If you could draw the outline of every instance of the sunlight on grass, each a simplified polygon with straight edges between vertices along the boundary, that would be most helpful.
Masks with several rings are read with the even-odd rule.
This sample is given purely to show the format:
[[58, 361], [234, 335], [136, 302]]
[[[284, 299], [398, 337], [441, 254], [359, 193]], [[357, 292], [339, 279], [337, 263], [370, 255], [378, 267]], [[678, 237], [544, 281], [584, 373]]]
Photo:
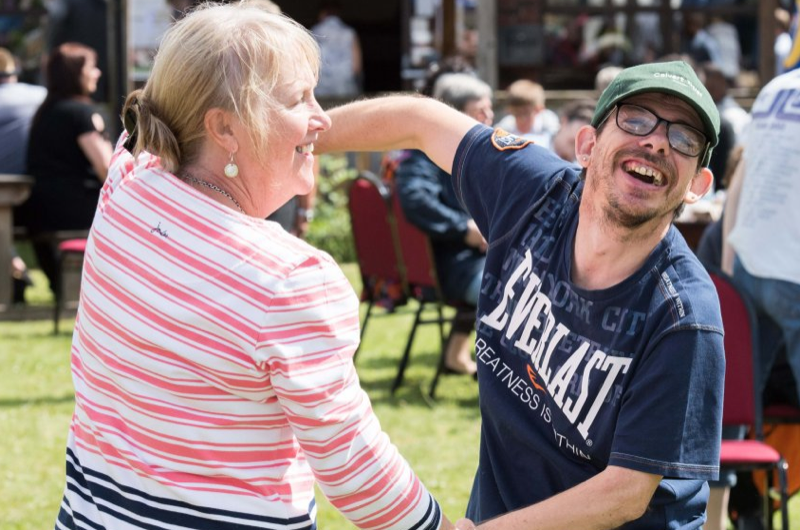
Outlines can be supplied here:
[[73, 391], [69, 369], [70, 334], [53, 335], [51, 320], [31, 322], [0, 322], [0, 423], [2, 430], [0, 450], [0, 526], [5, 530], [26, 530], [34, 528], [52, 528], [64, 484], [64, 451], [69, 423], [73, 408]]

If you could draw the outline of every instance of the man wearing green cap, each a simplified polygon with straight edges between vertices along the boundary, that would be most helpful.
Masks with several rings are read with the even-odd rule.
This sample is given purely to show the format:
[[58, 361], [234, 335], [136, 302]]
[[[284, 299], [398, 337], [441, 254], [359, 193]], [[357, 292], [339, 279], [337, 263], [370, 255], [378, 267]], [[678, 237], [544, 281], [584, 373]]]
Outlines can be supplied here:
[[[601, 96], [591, 125], [579, 130], [575, 143], [578, 165], [572, 165], [527, 140], [483, 126], [437, 102], [422, 98], [395, 96], [356, 103], [331, 111], [332, 129], [318, 141], [318, 150], [380, 150], [407, 147], [420, 149], [452, 176], [453, 189], [489, 243], [478, 308], [476, 351], [482, 418], [480, 459], [466, 516], [487, 529], [685, 529], [702, 527], [708, 495], [707, 481], [718, 477], [724, 363], [722, 325], [715, 287], [671, 221], [685, 204], [695, 202], [712, 187], [713, 177], [706, 167], [719, 132], [719, 115], [709, 94], [685, 62], [640, 65], [621, 72]], [[472, 528], [470, 521], [461, 521], [458, 528]]]

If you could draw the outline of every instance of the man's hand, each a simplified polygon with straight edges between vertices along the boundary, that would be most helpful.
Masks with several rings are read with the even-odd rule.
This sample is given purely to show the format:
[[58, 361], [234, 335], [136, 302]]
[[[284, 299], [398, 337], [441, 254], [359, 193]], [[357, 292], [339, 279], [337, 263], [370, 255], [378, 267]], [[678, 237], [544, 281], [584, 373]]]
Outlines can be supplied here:
[[455, 525], [452, 524], [447, 517], [443, 515], [441, 524], [439, 530], [475, 530], [476, 528], [474, 524], [471, 520], [465, 518], [459, 519]]
[[[480, 528], [488, 530], [518, 530], [522, 529], [553, 530], [576, 529], [608, 530], [617, 528], [628, 522], [640, 518], [645, 512], [662, 477], [656, 475], [611, 465], [597, 475], [583, 482], [545, 500], [481, 522]], [[475, 526], [458, 520], [457, 530], [474, 530]], [[585, 501], [593, 498], [592, 502]]]
[[469, 219], [467, 226], [467, 232], [464, 238], [464, 242], [469, 246], [477, 249], [485, 253], [488, 246], [487, 242], [480, 232], [474, 220]]

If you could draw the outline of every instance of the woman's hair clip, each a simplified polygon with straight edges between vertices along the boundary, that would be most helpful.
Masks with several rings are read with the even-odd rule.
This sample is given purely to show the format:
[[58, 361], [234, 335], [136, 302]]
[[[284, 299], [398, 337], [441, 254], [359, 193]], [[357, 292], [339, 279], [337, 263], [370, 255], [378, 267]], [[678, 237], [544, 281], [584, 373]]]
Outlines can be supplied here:
[[126, 150], [133, 154], [138, 138], [138, 129], [137, 125], [138, 117], [138, 111], [133, 109], [135, 105], [138, 109], [138, 101], [128, 106], [128, 107], [123, 114], [123, 124], [128, 136], [123, 145]]

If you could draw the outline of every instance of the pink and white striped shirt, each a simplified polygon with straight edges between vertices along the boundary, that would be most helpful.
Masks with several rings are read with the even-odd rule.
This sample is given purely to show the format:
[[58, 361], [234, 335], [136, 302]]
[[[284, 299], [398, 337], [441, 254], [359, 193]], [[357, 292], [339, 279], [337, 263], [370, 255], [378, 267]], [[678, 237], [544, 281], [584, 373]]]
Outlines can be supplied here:
[[85, 258], [79, 312], [71, 351], [76, 404], [67, 447], [67, 483], [56, 528], [117, 529], [173, 529], [316, 528], [315, 480], [335, 507], [358, 527], [372, 529], [437, 529], [441, 522], [440, 508], [383, 432], [360, 385], [351, 359], [359, 341], [358, 298], [331, 257], [286, 233], [275, 223], [249, 217], [222, 206], [161, 169], [157, 158], [143, 155], [135, 159], [119, 145], [115, 154], [93, 224]]

